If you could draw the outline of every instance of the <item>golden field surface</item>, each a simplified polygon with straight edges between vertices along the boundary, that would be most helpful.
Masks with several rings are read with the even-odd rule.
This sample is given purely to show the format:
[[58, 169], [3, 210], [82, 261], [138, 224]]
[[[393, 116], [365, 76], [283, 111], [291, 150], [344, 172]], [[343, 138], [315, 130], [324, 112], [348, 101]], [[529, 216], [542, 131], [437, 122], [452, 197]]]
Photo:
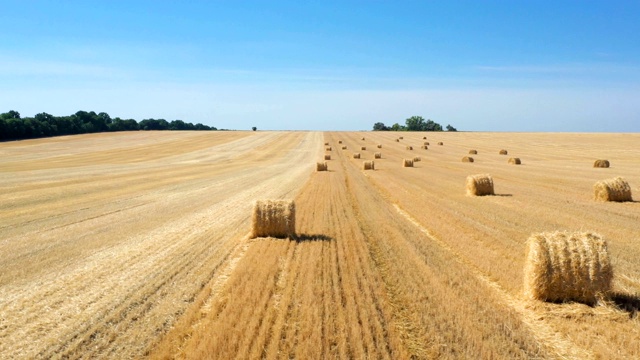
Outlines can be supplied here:
[[[640, 199], [640, 134], [313, 132], [126, 132], [85, 135], [0, 143], [0, 358], [149, 358], [173, 359], [334, 358], [621, 359], [640, 358], [640, 202], [594, 202], [593, 183], [621, 175], [630, 183], [634, 198]], [[523, 297], [523, 274], [526, 240], [532, 233], [555, 231], [594, 231], [607, 239], [614, 270], [613, 296], [599, 305], [544, 303]], [[250, 238], [252, 203], [259, 199], [287, 199], [296, 201], [296, 238]], [[491, 174], [495, 187], [495, 196], [465, 196], [465, 178], [473, 174]], [[327, 171], [314, 171], [326, 153], [331, 155]], [[595, 159], [609, 159], [611, 168], [593, 168]], [[363, 170], [363, 162], [373, 160], [376, 152], [375, 170]], [[413, 167], [402, 167], [403, 159], [418, 158]], [[510, 157], [520, 157], [522, 165], [507, 164]], [[464, 156], [473, 156], [474, 163], [462, 162]]]

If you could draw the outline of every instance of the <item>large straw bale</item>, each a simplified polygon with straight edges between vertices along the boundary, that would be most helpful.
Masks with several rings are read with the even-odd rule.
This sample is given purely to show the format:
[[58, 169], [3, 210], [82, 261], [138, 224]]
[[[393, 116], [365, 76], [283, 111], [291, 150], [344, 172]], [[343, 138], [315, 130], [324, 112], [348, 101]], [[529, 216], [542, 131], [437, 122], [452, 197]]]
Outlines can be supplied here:
[[596, 182], [594, 186], [594, 192], [595, 200], [602, 201], [613, 201], [618, 202], [633, 201], [632, 198], [631, 188], [627, 181], [620, 177]]
[[607, 160], [600, 160], [600, 159], [595, 161], [593, 167], [600, 168], [609, 168], [610, 166], [610, 162]]
[[325, 162], [317, 162], [317, 163], [316, 171], [327, 171], [328, 169], [327, 163]]
[[462, 158], [462, 162], [472, 163], [474, 162], [474, 158], [472, 157], [466, 156]]
[[363, 169], [366, 170], [374, 170], [374, 161], [364, 161], [363, 164]]
[[508, 161], [509, 164], [520, 165], [521, 163], [521, 162], [520, 158], [510, 158]]
[[477, 154], [478, 153], [477, 150], [475, 150], [471, 149], [473, 150], [469, 150], [469, 154]]
[[360, 153], [354, 153], [353, 156], [354, 159], [360, 159]]
[[327, 154], [324, 155], [324, 160], [331, 160], [331, 155]]
[[494, 195], [494, 186], [493, 181], [490, 175], [486, 174], [480, 174], [476, 175], [469, 175], [466, 180], [466, 187], [467, 195], [471, 196], [475, 196]]
[[380, 152], [376, 152], [375, 154], [374, 152], [374, 158], [377, 159], [381, 159], [382, 154]]
[[414, 163], [413, 159], [403, 159], [403, 167], [413, 167]]
[[605, 298], [610, 293], [613, 274], [613, 270], [608, 254], [607, 243], [600, 235], [590, 232], [549, 232], [545, 233], [532, 234], [527, 241], [526, 249], [526, 260], [524, 270], [524, 291], [527, 298], [545, 301], [578, 301], [593, 305], [598, 299]]
[[503, 149], [499, 151], [499, 154], [502, 155], [507, 155], [508, 153], [508, 151], [504, 149]]
[[252, 220], [252, 238], [261, 237], [271, 237], [284, 238], [295, 235], [295, 203], [291, 200], [258, 200], [254, 206]]

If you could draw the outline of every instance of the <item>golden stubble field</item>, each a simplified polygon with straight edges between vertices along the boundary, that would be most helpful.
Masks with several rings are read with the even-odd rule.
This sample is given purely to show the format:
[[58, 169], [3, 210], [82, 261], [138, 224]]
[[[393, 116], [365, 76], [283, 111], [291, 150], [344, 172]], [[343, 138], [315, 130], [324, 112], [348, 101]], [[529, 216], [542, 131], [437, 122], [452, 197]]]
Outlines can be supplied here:
[[[635, 198], [640, 201], [640, 134], [303, 132], [134, 132], [100, 134], [0, 143], [0, 358], [191, 358], [195, 359], [266, 358], [510, 358], [630, 359], [640, 357], [640, 202], [610, 203], [593, 201], [593, 183], [621, 175], [630, 183]], [[614, 269], [614, 296], [606, 303], [591, 307], [580, 303], [557, 304], [528, 300], [522, 295], [525, 242], [532, 233], [558, 230], [599, 232], [608, 242]], [[258, 199], [295, 199], [298, 235], [295, 239], [249, 238], [252, 203]], [[466, 197], [465, 178], [472, 174], [490, 174], [494, 180], [496, 196]], [[326, 172], [314, 172], [325, 153], [331, 155]], [[595, 159], [609, 159], [611, 168], [592, 168]], [[420, 157], [413, 168], [402, 168], [402, 159]], [[376, 151], [375, 170], [362, 170], [364, 161], [374, 160]], [[510, 157], [520, 157], [522, 165], [507, 164]], [[462, 163], [463, 156], [473, 156], [474, 163]]]

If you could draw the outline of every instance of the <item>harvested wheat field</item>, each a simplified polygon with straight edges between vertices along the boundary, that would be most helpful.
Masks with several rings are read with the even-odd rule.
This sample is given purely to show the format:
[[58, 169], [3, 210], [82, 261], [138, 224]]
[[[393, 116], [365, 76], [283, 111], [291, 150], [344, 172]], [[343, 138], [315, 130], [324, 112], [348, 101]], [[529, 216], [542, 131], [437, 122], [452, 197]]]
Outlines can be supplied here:
[[[407, 359], [411, 358], [576, 359], [628, 359], [640, 357], [640, 203], [593, 200], [594, 182], [622, 176], [635, 194], [640, 191], [640, 134], [432, 133], [429, 137], [448, 144], [428, 151], [414, 170], [401, 169], [401, 162], [412, 153], [389, 132], [184, 132], [111, 133], [0, 143], [0, 358], [152, 358], [171, 359], [336, 358]], [[593, 305], [577, 302], [542, 302], [524, 294], [528, 239], [536, 234], [557, 232], [597, 234], [605, 241], [613, 275], [608, 296]], [[257, 199], [295, 201], [295, 233], [285, 238], [252, 237], [252, 212]], [[386, 157], [376, 160], [375, 171], [362, 171], [363, 164], [346, 151], [333, 154], [331, 171], [316, 171], [317, 160], [324, 155], [325, 143], [354, 147], [384, 145]], [[494, 195], [466, 196], [465, 179], [473, 174], [492, 174]], [[471, 168], [459, 159], [471, 147], [482, 156]], [[512, 167], [499, 152], [506, 148], [523, 163]], [[427, 133], [403, 133], [407, 142], [423, 140]], [[593, 159], [610, 159], [609, 169], [593, 168]], [[364, 161], [372, 161], [375, 154], [361, 153]]]

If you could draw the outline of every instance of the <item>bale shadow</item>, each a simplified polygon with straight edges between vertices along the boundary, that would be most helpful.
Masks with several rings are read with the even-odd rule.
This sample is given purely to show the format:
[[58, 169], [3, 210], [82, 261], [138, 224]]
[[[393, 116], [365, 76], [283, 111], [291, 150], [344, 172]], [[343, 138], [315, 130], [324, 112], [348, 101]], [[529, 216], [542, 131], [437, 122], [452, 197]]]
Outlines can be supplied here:
[[495, 194], [492, 196], [501, 197], [513, 197], [513, 194]]
[[613, 293], [610, 299], [615, 307], [622, 311], [627, 312], [630, 318], [635, 318], [640, 310], [640, 296], [621, 293]]

